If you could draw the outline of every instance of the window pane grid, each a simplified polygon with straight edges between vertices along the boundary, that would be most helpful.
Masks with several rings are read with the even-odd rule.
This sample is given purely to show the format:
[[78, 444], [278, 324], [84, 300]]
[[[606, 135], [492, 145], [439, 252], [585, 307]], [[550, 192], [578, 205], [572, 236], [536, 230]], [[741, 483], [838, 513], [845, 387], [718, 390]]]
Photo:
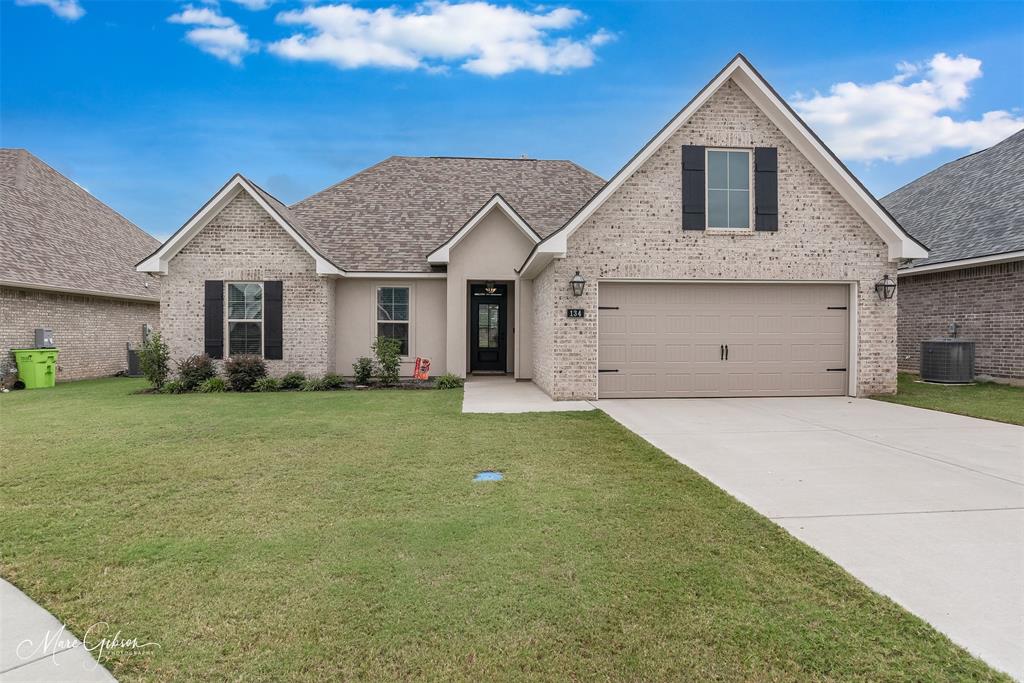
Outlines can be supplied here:
[[400, 342], [400, 355], [409, 356], [409, 306], [410, 292], [408, 287], [382, 287], [377, 289], [377, 336], [395, 339]]
[[262, 283], [228, 283], [228, 356], [244, 354], [262, 355], [262, 340], [263, 288]]
[[750, 153], [745, 151], [709, 151], [707, 155], [707, 226], [714, 228], [749, 228], [750, 212]]

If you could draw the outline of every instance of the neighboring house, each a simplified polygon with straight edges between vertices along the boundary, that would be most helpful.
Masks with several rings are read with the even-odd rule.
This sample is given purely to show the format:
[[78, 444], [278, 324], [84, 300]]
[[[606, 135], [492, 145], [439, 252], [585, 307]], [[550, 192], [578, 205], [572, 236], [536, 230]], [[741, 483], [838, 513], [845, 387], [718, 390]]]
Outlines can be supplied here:
[[[927, 255], [791, 110], [742, 56], [737, 56], [607, 183], [568, 161], [393, 157], [288, 208], [250, 181], [237, 174], [159, 249], [139, 264], [139, 271], [161, 274], [161, 326], [174, 356], [262, 352], [272, 372], [347, 373], [379, 333], [401, 339], [407, 375], [416, 356], [431, 358], [433, 373], [507, 372], [534, 382], [556, 399], [674, 396], [860, 395], [895, 391], [896, 383], [896, 304], [876, 296], [875, 285], [903, 259]], [[578, 275], [587, 282], [577, 297], [572, 280]]]
[[882, 203], [914, 235], [930, 246], [929, 257], [899, 270], [899, 368], [915, 372], [920, 370], [920, 345], [923, 340], [948, 336], [955, 323], [957, 337], [975, 341], [976, 374], [995, 378], [1024, 379], [1024, 129], [992, 147], [944, 165], [883, 198]]
[[11, 348], [33, 348], [36, 328], [51, 328], [59, 351], [57, 380], [69, 380], [112, 375], [127, 369], [126, 344], [140, 345], [144, 323], [156, 327], [159, 320], [159, 279], [133, 270], [136, 262], [160, 243], [26, 150], [0, 149], [0, 355], [0, 372], [6, 373], [14, 366]]

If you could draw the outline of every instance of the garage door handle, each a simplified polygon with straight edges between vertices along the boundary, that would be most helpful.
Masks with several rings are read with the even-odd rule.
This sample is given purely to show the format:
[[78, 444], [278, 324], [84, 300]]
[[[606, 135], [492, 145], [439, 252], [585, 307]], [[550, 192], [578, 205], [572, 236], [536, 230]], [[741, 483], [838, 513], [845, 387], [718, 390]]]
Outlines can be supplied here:
[[720, 345], [720, 360], [724, 361], [725, 359], [725, 349], [724, 345]]
[[729, 357], [729, 349], [728, 345], [725, 345], [725, 360], [728, 361]]

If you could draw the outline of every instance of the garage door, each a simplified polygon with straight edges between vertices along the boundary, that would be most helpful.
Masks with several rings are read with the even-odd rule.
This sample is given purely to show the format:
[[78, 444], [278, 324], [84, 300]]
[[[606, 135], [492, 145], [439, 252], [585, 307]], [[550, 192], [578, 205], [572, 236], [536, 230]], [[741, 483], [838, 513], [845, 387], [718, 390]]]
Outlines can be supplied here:
[[846, 394], [848, 386], [849, 332], [848, 287], [844, 285], [794, 284], [688, 284], [600, 283], [599, 288], [599, 398], [652, 397], [797, 396]]

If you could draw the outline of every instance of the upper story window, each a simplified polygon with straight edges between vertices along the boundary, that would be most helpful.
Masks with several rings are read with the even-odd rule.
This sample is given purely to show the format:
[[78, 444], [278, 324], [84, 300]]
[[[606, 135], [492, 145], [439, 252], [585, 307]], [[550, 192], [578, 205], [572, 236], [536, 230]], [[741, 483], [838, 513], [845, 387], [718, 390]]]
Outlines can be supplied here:
[[250, 354], [263, 355], [263, 283], [243, 282], [227, 284], [228, 290], [228, 355]]
[[377, 336], [389, 337], [398, 340], [401, 345], [401, 356], [409, 356], [409, 324], [410, 292], [409, 287], [378, 287], [377, 294], [376, 318], [377, 322]]
[[707, 192], [707, 228], [731, 228], [748, 229], [751, 225], [751, 155], [749, 151], [739, 150], [708, 150], [706, 164]]

